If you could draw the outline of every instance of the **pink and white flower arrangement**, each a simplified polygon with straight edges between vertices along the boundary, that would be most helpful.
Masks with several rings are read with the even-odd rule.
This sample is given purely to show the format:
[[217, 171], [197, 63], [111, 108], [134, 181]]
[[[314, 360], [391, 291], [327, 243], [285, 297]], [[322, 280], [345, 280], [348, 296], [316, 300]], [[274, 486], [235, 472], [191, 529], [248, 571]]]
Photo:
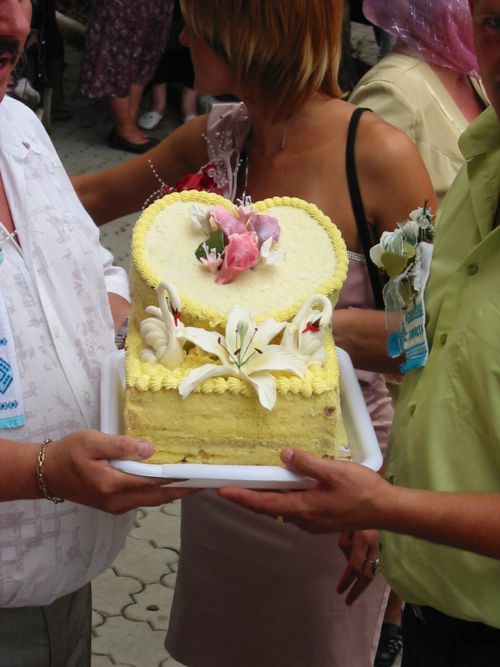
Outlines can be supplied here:
[[193, 208], [192, 219], [195, 229], [204, 233], [207, 237], [198, 247], [195, 254], [199, 261], [211, 272], [215, 274], [215, 282], [221, 284], [230, 283], [242, 272], [262, 264], [272, 265], [277, 263], [279, 250], [276, 246], [280, 236], [280, 227], [277, 219], [271, 216], [257, 213], [249, 203], [245, 201], [245, 205], [237, 206], [235, 213], [220, 205], [212, 206], [208, 211], [202, 212], [199, 207]]

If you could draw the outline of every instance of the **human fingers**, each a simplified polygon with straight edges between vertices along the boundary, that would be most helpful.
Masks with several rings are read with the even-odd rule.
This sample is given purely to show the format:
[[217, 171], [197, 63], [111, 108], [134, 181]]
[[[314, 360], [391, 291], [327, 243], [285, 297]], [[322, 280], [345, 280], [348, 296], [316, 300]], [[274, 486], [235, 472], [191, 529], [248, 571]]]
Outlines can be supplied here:
[[98, 431], [83, 431], [74, 435], [80, 435], [89, 458], [96, 460], [130, 460], [139, 461], [150, 457], [155, 453], [154, 445], [146, 439], [127, 436], [117, 436], [105, 434]]
[[345, 603], [349, 606], [353, 604], [373, 581], [379, 572], [380, 567], [379, 562], [380, 564], [379, 558], [373, 554], [374, 558], [366, 558], [363, 567], [363, 572], [361, 576], [356, 579], [353, 585], [350, 589], [345, 599]]
[[[346, 568], [338, 584], [337, 589], [339, 593], [343, 593], [348, 590], [348, 594], [346, 598], [346, 604], [352, 604], [372, 581], [374, 577], [371, 567], [367, 567], [367, 563], [374, 562], [378, 555], [378, 535], [376, 531], [359, 531], [347, 534], [341, 537], [339, 541], [339, 545], [343, 550], [348, 560]], [[345, 544], [350, 546], [349, 549], [342, 547], [343, 537]]]
[[46, 451], [44, 466], [44, 480], [53, 495], [111, 512], [118, 513], [137, 506], [159, 504], [182, 497], [192, 491], [183, 489], [164, 488], [168, 480], [127, 474], [111, 467], [108, 459], [118, 458], [122, 457], [140, 459], [153, 453], [153, 446], [149, 442], [133, 438], [107, 435], [96, 431], [89, 430], [74, 433], [50, 445]]
[[275, 517], [281, 523], [292, 524], [305, 531], [315, 534], [323, 534], [332, 532], [336, 527], [328, 512], [324, 511], [325, 500], [314, 489], [305, 491], [274, 492], [252, 491], [239, 488], [224, 487], [217, 490], [220, 496], [258, 513], [264, 514]]
[[173, 488], [163, 487], [142, 488], [136, 491], [127, 491], [114, 493], [110, 497], [103, 498], [99, 505], [99, 509], [114, 514], [120, 514], [142, 507], [158, 506], [169, 503], [173, 501], [181, 499], [191, 494], [199, 491], [199, 489], [183, 488]]
[[281, 459], [284, 465], [290, 470], [299, 474], [310, 477], [322, 482], [329, 484], [331, 483], [332, 473], [337, 465], [341, 465], [346, 462], [334, 462], [305, 452], [301, 450], [288, 448], [281, 451]]
[[339, 548], [343, 553], [346, 559], [349, 560], [353, 544], [353, 531], [349, 532], [342, 532], [339, 537], [338, 544]]
[[339, 546], [347, 560], [346, 567], [337, 585], [337, 592], [341, 594], [347, 591], [359, 578], [362, 574], [367, 551], [354, 542], [354, 533], [343, 533], [339, 540]]
[[286, 494], [279, 492], [252, 491], [252, 490], [235, 487], [223, 487], [218, 490], [218, 494], [224, 498], [259, 513], [277, 516], [278, 515], [297, 513], [298, 507], [293, 495], [300, 492], [293, 492]]

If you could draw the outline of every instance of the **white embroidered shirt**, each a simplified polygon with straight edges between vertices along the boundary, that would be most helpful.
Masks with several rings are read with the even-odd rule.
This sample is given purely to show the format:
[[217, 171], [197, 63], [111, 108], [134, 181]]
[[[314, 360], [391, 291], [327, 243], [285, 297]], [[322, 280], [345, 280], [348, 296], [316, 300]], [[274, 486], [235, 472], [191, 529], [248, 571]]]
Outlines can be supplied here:
[[[128, 298], [128, 285], [125, 271], [112, 266], [112, 256], [100, 245], [98, 230], [81, 205], [47, 134], [34, 114], [21, 103], [6, 97], [0, 104], [0, 170], [20, 244], [10, 241], [3, 245], [4, 260], [0, 266], [0, 285], [14, 338], [26, 419], [24, 427], [0, 430], [0, 438], [27, 442], [40, 442], [46, 438], [57, 439], [76, 430], [99, 427], [99, 387], [101, 361], [114, 349], [114, 330], [107, 297], [108, 290]], [[0, 606], [22, 606], [45, 605], [85, 584], [109, 565], [122, 546], [133, 518], [132, 514], [118, 517], [66, 501], [58, 506], [45, 499], [0, 503]]]

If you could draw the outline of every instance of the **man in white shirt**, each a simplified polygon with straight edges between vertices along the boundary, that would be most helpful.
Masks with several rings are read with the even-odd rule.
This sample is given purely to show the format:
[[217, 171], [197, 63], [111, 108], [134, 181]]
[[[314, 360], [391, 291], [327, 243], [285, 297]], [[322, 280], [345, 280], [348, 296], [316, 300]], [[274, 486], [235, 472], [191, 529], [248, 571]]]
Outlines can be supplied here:
[[134, 514], [113, 515], [141, 505], [156, 505], [183, 496], [185, 492], [162, 488], [159, 481], [126, 475], [109, 467], [109, 459], [142, 459], [152, 455], [152, 444], [132, 438], [104, 435], [93, 429], [99, 428], [99, 378], [102, 359], [114, 349], [113, 317], [117, 326], [129, 311], [126, 273], [112, 265], [112, 257], [99, 243], [99, 232], [79, 202], [53, 146], [35, 115], [21, 103], [5, 97], [8, 80], [30, 30], [31, 5], [29, 0], [1, 0], [0, 5], [0, 667], [90, 666], [90, 580], [110, 564], [124, 542]]

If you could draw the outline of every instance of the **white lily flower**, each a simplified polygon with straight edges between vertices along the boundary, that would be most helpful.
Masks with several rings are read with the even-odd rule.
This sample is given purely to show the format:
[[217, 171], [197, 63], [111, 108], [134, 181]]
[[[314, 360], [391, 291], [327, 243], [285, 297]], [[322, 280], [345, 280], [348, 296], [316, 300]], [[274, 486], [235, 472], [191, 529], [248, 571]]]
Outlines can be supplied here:
[[281, 253], [279, 247], [273, 247], [273, 239], [274, 238], [270, 237], [263, 242], [260, 248], [259, 255], [259, 262], [263, 265], [274, 266], [278, 264], [281, 260]]
[[190, 217], [194, 231], [203, 233], [207, 238], [214, 231], [216, 231], [217, 227], [211, 216], [209, 208], [194, 203], [190, 208]]
[[254, 388], [263, 407], [269, 410], [273, 409], [276, 399], [276, 388], [275, 379], [268, 371], [287, 371], [302, 377], [307, 369], [302, 361], [279, 345], [269, 343], [283, 330], [285, 324], [270, 318], [257, 327], [247, 310], [236, 306], [229, 312], [225, 338], [216, 332], [192, 327], [185, 327], [182, 337], [219, 358], [220, 364], [205, 364], [189, 373], [179, 385], [179, 392], [183, 398], [187, 397], [198, 384], [211, 377], [224, 376], [238, 377], [246, 381]]
[[202, 246], [205, 253], [205, 257], [200, 257], [199, 262], [211, 273], [216, 274], [223, 262], [223, 257], [214, 249], [209, 249], [208, 245], [204, 242]]
[[[331, 302], [328, 298], [317, 293], [308, 298], [293, 320], [286, 326], [282, 341], [282, 345], [285, 349], [299, 358], [308, 366], [313, 365], [322, 365], [326, 359], [326, 352], [323, 346], [324, 330], [331, 325], [333, 310]], [[314, 307], [320, 305], [320, 310]]]

